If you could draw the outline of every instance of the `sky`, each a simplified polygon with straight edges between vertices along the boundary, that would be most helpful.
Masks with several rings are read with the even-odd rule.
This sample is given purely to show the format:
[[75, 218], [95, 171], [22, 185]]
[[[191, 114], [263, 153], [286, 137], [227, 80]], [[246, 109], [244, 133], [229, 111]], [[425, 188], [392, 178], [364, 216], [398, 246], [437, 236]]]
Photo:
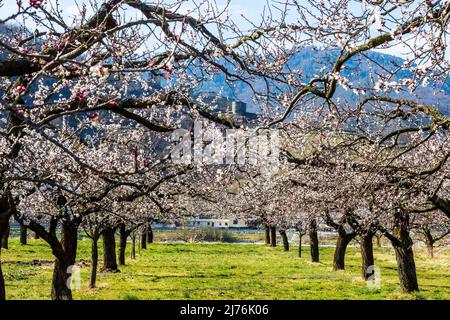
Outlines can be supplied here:
[[[239, 18], [243, 14], [251, 20], [257, 20], [264, 7], [268, 5], [265, 0], [232, 0], [227, 9], [234, 18]], [[45, 0], [46, 6], [53, 5], [57, 2], [59, 3], [65, 17], [70, 17], [79, 13], [77, 6], [83, 3], [89, 4], [89, 0]], [[4, 18], [17, 10], [16, 0], [0, 0], [3, 5], [0, 9], [0, 18]], [[211, 3], [216, 3], [218, 8], [223, 8], [227, 5], [227, 0], [210, 0]], [[158, 1], [152, 0], [148, 3], [155, 3]], [[204, 2], [200, 0], [193, 0], [199, 3]], [[25, 3], [29, 0], [21, 0]], [[171, 0], [172, 3], [177, 1]]]
[[[216, 11], [221, 12], [226, 8], [232, 19], [242, 29], [248, 29], [252, 26], [245, 20], [247, 19], [256, 23], [261, 21], [261, 14], [267, 4], [266, 0], [231, 0], [229, 4], [227, 0], [209, 0], [208, 2], [217, 8]], [[58, 3], [66, 23], [71, 24], [74, 17], [79, 17], [79, 9], [83, 3], [87, 5], [87, 16], [93, 13], [89, 0], [45, 0], [45, 8], [53, 7], [56, 8], [55, 4]], [[18, 9], [16, 0], [0, 0], [0, 2], [3, 6], [0, 7], [0, 19], [3, 19], [18, 11], [16, 10]], [[192, 5], [188, 4], [194, 2], [197, 4], [208, 1], [204, 0], [190, 0], [190, 2], [182, 5], [178, 12], [185, 13], [192, 9]], [[143, 0], [151, 4], [154, 4], [158, 2], [173, 3], [179, 2], [176, 0]], [[126, 14], [136, 14], [136, 11], [128, 8]], [[104, 1], [102, 0], [90, 0], [94, 2], [101, 3]], [[28, 0], [21, 0], [23, 3], [28, 4]], [[245, 15], [245, 19], [241, 16]], [[32, 30], [32, 26], [28, 28]], [[267, 0], [270, 2], [274, 0]]]
[[[250, 24], [246, 20], [247, 19], [257, 24], [261, 19], [261, 14], [264, 10], [264, 7], [277, 5], [277, 1], [273, 0], [231, 0], [227, 9], [232, 18], [240, 28], [245, 29], [243, 30], [250, 28]], [[86, 3], [88, 8], [88, 16], [90, 12], [89, 0], [45, 0], [45, 7], [53, 6], [58, 2], [66, 21], [71, 22], [74, 16], [79, 16], [79, 11], [77, 5], [81, 5], [82, 3]], [[17, 5], [16, 0], [0, 0], [3, 5], [0, 9], [0, 19], [4, 18], [12, 13], [17, 11]], [[386, 50], [382, 50], [381, 52], [386, 53], [404, 58], [407, 51], [406, 46], [399, 45]], [[209, 0], [209, 3], [216, 6], [219, 10], [226, 7], [228, 0]], [[181, 11], [187, 11], [193, 6], [186, 2], [181, 9]], [[199, 3], [206, 2], [206, 0], [190, 0]], [[359, 5], [353, 5], [352, 10], [358, 10]], [[156, 3], [158, 0], [146, 0], [150, 3]], [[166, 0], [170, 3], [176, 2], [176, 0]], [[276, 15], [277, 11], [276, 9], [271, 11]], [[21, 0], [26, 3], [30, 0]], [[133, 14], [132, 10], [129, 14]], [[100, 3], [102, 1], [96, 1]], [[241, 16], [245, 16], [245, 19]], [[302, 0], [297, 1], [302, 2]]]

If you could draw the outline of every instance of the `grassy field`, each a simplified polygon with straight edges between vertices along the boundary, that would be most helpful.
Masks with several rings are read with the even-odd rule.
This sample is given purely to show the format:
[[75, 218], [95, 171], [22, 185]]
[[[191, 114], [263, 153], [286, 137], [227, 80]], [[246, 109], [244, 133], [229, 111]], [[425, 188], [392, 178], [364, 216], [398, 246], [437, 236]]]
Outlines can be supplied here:
[[[291, 252], [283, 252], [281, 247], [271, 248], [262, 245], [222, 244], [151, 244], [147, 250], [142, 250], [138, 255], [136, 260], [127, 259], [127, 265], [120, 267], [121, 273], [99, 273], [97, 289], [88, 289], [90, 246], [89, 240], [80, 240], [77, 260], [81, 268], [81, 288], [74, 292], [74, 299], [450, 299], [450, 249], [436, 249], [436, 258], [430, 260], [421, 249], [415, 251], [419, 283], [421, 291], [415, 295], [402, 294], [399, 288], [394, 254], [390, 248], [376, 248], [376, 263], [381, 269], [381, 289], [368, 289], [366, 285], [360, 278], [360, 258], [359, 249], [354, 247], [349, 248], [346, 262], [348, 268], [342, 272], [332, 272], [331, 267], [333, 247], [321, 247], [321, 264], [313, 264], [309, 262], [308, 247], [304, 248], [304, 258], [298, 258], [297, 248], [293, 246]], [[30, 240], [28, 246], [20, 246], [17, 239], [11, 239], [9, 250], [2, 250], [3, 269], [5, 276], [8, 299], [49, 299], [53, 262], [52, 254], [47, 244], [41, 240]]]

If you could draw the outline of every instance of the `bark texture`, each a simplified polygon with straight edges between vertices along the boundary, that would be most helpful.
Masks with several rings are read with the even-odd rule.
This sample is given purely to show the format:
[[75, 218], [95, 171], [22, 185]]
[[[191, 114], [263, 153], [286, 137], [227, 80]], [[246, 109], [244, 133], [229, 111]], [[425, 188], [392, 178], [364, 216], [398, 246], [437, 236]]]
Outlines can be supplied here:
[[91, 266], [90, 287], [95, 289], [96, 285], [97, 274], [98, 264], [98, 242], [99, 236], [94, 236], [91, 240]]
[[266, 245], [270, 245], [271, 244], [270, 237], [270, 227], [267, 225], [265, 225], [265, 243]]
[[1, 248], [6, 249], [8, 249], [8, 245], [10, 232], [10, 226], [9, 222], [10, 221], [6, 222], [6, 226], [2, 235], [1, 240]]
[[284, 251], [289, 251], [289, 245], [288, 236], [287, 238], [286, 230], [284, 229], [280, 229], [279, 232], [281, 236], [283, 244]]
[[147, 228], [146, 228], [142, 231], [141, 236], [141, 247], [142, 249], [146, 249], [147, 247]]
[[362, 236], [360, 241], [360, 245], [362, 260], [362, 277], [364, 280], [368, 280], [375, 275], [372, 273], [374, 272], [373, 265], [374, 267], [373, 241], [374, 233], [368, 232]]
[[20, 224], [20, 241], [21, 245], [26, 245], [27, 243], [27, 227], [22, 224]]
[[314, 262], [319, 262], [319, 242], [318, 237], [317, 224], [316, 219], [311, 219], [309, 226], [309, 235], [310, 243], [311, 261]]
[[103, 230], [102, 236], [103, 234], [103, 270], [110, 272], [117, 272], [118, 270], [116, 255], [115, 229], [112, 227], [108, 227]]
[[270, 229], [270, 238], [271, 242], [270, 246], [272, 247], [276, 247], [277, 243], [276, 234], [276, 226], [271, 226]]
[[125, 265], [125, 258], [127, 242], [127, 239], [130, 233], [126, 230], [126, 228], [124, 224], [121, 224], [119, 228], [119, 237], [120, 235], [119, 242], [119, 265]]
[[51, 245], [56, 258], [55, 263], [52, 282], [52, 300], [72, 300], [72, 293], [70, 279], [71, 281], [72, 268], [75, 264], [77, 248], [77, 236], [78, 232], [76, 227], [70, 224], [63, 223], [61, 229], [61, 243], [62, 251], [58, 250], [55, 246]]
[[335, 271], [340, 270], [344, 270], [345, 268], [345, 254], [349, 243], [355, 238], [356, 234], [354, 233], [345, 233], [345, 231], [341, 232], [339, 232], [334, 255], [333, 264], [333, 268]]

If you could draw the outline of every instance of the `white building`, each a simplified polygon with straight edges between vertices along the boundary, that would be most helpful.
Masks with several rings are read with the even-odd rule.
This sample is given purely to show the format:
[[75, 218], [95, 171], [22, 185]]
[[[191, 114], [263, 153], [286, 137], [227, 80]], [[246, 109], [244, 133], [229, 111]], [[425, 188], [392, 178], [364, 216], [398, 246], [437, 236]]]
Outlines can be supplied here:
[[247, 228], [248, 226], [245, 220], [239, 219], [235, 217], [227, 219], [217, 219], [205, 218], [201, 216], [194, 216], [187, 221], [187, 226], [191, 227], [200, 228], [223, 228], [227, 229], [238, 228]]

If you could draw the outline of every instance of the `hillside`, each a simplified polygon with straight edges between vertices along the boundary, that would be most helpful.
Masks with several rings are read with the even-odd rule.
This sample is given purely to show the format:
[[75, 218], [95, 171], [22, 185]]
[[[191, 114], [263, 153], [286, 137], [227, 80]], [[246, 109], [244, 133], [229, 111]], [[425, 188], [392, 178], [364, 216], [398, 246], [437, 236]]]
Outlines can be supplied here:
[[[390, 55], [372, 51], [363, 56], [353, 57], [346, 65], [342, 73], [351, 83], [369, 86], [381, 76], [403, 64], [404, 60], [398, 57]], [[302, 75], [305, 83], [315, 76], [331, 70], [333, 63], [339, 55], [339, 50], [318, 50], [308, 47], [303, 49], [292, 57], [287, 66], [292, 70], [298, 70]], [[420, 87], [413, 93], [389, 93], [390, 95], [408, 98], [414, 97], [423, 103], [437, 105], [444, 114], [450, 115], [450, 80], [447, 80], [444, 86], [435, 89], [430, 86], [426, 87]], [[234, 82], [232, 88], [227, 84], [223, 75], [218, 75], [213, 80], [203, 84], [200, 91], [205, 92], [222, 92], [225, 96], [243, 101], [249, 105], [250, 110], [258, 112], [258, 108], [252, 101], [252, 93], [248, 86], [241, 82]], [[336, 100], [349, 102], [352, 103], [362, 98], [358, 96], [351, 90], [345, 90], [339, 86], [335, 96]], [[407, 78], [411, 78], [413, 72], [403, 71], [397, 74], [389, 81], [397, 81]], [[264, 91], [265, 83], [261, 80], [251, 84], [258, 90]], [[437, 92], [442, 89], [441, 93]]]

